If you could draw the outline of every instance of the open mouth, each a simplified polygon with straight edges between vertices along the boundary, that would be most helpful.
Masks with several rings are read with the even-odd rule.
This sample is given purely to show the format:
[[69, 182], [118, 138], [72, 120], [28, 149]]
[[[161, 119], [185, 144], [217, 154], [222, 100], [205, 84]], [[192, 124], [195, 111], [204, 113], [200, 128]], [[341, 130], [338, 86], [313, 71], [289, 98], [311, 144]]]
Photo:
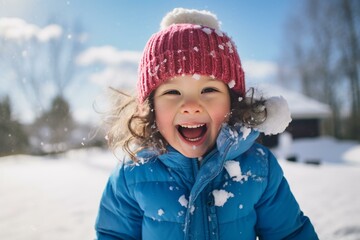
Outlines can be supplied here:
[[196, 142], [202, 139], [202, 138], [205, 134], [207, 130], [207, 128], [206, 124], [197, 124], [195, 125], [178, 125], [177, 128], [181, 136], [186, 140], [192, 142]]

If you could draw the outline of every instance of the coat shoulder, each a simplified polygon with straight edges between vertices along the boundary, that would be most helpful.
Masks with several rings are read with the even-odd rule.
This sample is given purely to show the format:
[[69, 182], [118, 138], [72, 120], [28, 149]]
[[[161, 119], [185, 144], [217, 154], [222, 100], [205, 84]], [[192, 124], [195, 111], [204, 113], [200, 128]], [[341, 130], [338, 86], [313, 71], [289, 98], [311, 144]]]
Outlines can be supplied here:
[[258, 175], [262, 177], [267, 177], [269, 170], [270, 165], [270, 161], [275, 158], [274, 156], [268, 148], [260, 144], [256, 143], [254, 143], [245, 153], [237, 158], [237, 159], [240, 163], [242, 167], [243, 168], [247, 168]]

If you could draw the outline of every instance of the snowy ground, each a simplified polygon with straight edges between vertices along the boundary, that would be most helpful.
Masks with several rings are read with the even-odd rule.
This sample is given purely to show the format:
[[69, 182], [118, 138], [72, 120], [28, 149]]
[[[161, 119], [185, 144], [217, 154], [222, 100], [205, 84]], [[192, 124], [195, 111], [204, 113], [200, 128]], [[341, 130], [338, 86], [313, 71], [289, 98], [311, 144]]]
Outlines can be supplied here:
[[[23, 156], [13, 156], [0, 158], [0, 239], [21, 240], [65, 240], [95, 239], [93, 227], [96, 215], [98, 203], [107, 178], [112, 168], [117, 162], [110, 152], [94, 149], [70, 152], [59, 158]], [[306, 215], [310, 217], [321, 239], [342, 239], [347, 240], [354, 239], [360, 239], [360, 163], [360, 149], [358, 144], [348, 142], [344, 143], [336, 142], [330, 139], [319, 139], [315, 142], [306, 141], [294, 142], [287, 152], [296, 155], [301, 163], [296, 163], [280, 160], [283, 169], [293, 191]], [[321, 160], [321, 165], [303, 164], [308, 158]], [[307, 155], [312, 150], [315, 155]]]
[[[92, 150], [69, 153], [63, 157], [57, 158], [22, 156], [7, 157], [0, 159], [0, 239], [15, 240], [71, 240], [94, 239], [94, 232], [93, 228], [99, 200], [111, 168], [115, 165], [115, 161], [111, 154], [97, 150]], [[97, 165], [95, 160], [102, 164]]]

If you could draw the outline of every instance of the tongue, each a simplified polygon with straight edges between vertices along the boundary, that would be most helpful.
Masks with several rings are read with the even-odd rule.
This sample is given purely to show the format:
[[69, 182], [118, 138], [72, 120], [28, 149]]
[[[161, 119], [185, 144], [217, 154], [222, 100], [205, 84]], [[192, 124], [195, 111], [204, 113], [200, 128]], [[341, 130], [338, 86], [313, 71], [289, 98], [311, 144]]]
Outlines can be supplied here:
[[180, 130], [181, 134], [186, 138], [193, 139], [198, 138], [202, 135], [203, 131], [203, 128], [202, 127], [196, 128], [182, 128], [181, 126]]

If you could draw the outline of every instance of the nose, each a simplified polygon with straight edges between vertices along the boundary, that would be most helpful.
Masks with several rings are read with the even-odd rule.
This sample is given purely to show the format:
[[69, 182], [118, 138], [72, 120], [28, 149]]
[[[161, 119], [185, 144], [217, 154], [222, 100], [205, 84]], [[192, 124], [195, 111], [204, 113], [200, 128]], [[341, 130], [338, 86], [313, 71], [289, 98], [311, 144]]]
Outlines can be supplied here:
[[190, 100], [185, 100], [181, 107], [181, 113], [184, 114], [195, 114], [200, 113], [204, 110], [203, 109], [200, 103], [197, 101], [193, 99], [188, 99]]

